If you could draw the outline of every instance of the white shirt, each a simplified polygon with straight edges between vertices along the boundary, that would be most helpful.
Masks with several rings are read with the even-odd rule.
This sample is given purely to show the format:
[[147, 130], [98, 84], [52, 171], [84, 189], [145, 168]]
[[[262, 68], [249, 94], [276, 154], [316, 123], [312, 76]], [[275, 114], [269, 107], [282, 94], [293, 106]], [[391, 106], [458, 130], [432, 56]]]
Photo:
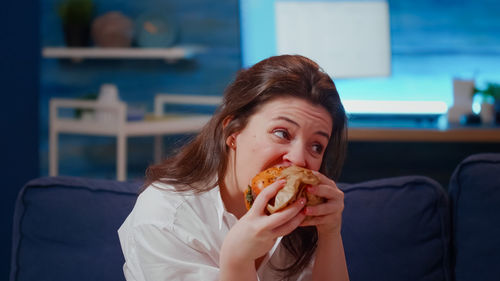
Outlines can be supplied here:
[[[219, 280], [219, 255], [223, 241], [229, 230], [238, 221], [235, 216], [226, 211], [221, 197], [219, 187], [215, 187], [209, 191], [198, 194], [190, 194], [175, 192], [171, 186], [160, 183], [155, 183], [139, 195], [134, 208], [118, 231], [120, 242], [125, 259], [124, 272], [127, 281], [193, 280]], [[263, 261], [257, 271], [259, 280], [263, 281], [272, 280], [277, 280], [276, 273], [269, 266], [270, 262], [279, 267], [286, 261], [286, 250], [282, 248], [279, 240]], [[311, 273], [311, 266], [306, 270], [291, 280], [309, 280]]]

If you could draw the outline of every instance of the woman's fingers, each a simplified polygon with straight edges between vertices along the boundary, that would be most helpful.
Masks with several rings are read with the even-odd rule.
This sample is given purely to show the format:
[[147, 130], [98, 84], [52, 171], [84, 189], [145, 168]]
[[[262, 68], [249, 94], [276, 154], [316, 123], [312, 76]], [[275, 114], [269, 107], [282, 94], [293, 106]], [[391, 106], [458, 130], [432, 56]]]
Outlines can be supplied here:
[[334, 182], [332, 180], [332, 183], [324, 184], [322, 183], [316, 186], [308, 186], [307, 188], [307, 192], [322, 197], [326, 199], [330, 199], [343, 200], [344, 195], [342, 191], [338, 188]]
[[342, 202], [328, 202], [314, 206], [308, 206], [304, 209], [304, 213], [308, 216], [322, 216], [331, 214], [340, 213], [343, 211], [344, 206]]
[[313, 169], [312, 173], [319, 178], [320, 182], [323, 184], [336, 185], [334, 181], [318, 171], [314, 171]]
[[277, 181], [262, 190], [255, 200], [251, 210], [254, 214], [263, 215], [260, 226], [262, 229], [267, 229], [273, 237], [286, 235], [291, 232], [299, 226], [304, 226], [315, 225], [322, 228], [335, 227], [341, 223], [341, 217], [344, 205], [344, 194], [337, 186], [334, 181], [320, 173], [315, 173], [320, 179], [320, 184], [315, 186], [307, 186], [307, 192], [326, 199], [326, 202], [315, 206], [308, 206], [304, 208], [306, 202], [306, 198], [301, 198], [286, 208], [270, 215], [265, 215], [267, 204], [278, 192], [285, 185], [286, 181], [282, 180]]
[[344, 194], [337, 186], [335, 182], [319, 172], [313, 172], [320, 180], [320, 184], [315, 186], [310, 186], [307, 188], [307, 192], [326, 199], [326, 202], [313, 206], [307, 206], [304, 210], [305, 215], [307, 216], [300, 226], [316, 226], [318, 230], [323, 233], [328, 232], [338, 232], [340, 229], [342, 218], [342, 214], [344, 207]]
[[254, 202], [252, 208], [256, 210], [260, 213], [264, 213], [267, 205], [270, 199], [274, 197], [281, 188], [285, 185], [286, 181], [284, 180], [279, 180], [271, 184], [262, 190], [257, 197]]
[[306, 218], [305, 214], [303, 212], [299, 212], [297, 215], [290, 220], [283, 224], [273, 230], [273, 233], [277, 236], [284, 236], [290, 233], [303, 223], [305, 218]]
[[306, 202], [305, 198], [301, 198], [289, 206], [284, 209], [273, 214], [269, 216], [269, 223], [272, 225], [279, 225], [273, 229], [273, 233], [278, 236], [282, 236], [287, 234], [292, 231], [302, 223], [306, 215], [302, 211], [304, 207]]
[[273, 225], [278, 225], [286, 223], [288, 221], [297, 215], [304, 207], [306, 203], [306, 199], [304, 198], [300, 198], [292, 204], [281, 210], [270, 215], [269, 218], [269, 223]]
[[260, 223], [257, 224], [262, 230], [267, 229], [268, 233], [273, 237], [283, 236], [289, 233], [299, 226], [305, 218], [305, 214], [301, 212], [307, 201], [305, 198], [300, 198], [292, 204], [281, 210], [270, 215], [265, 214], [265, 210], [270, 199], [274, 197], [277, 193], [284, 185], [287, 181], [281, 180], [270, 185], [262, 190], [257, 197], [252, 207], [254, 214], [258, 213], [261, 217]]

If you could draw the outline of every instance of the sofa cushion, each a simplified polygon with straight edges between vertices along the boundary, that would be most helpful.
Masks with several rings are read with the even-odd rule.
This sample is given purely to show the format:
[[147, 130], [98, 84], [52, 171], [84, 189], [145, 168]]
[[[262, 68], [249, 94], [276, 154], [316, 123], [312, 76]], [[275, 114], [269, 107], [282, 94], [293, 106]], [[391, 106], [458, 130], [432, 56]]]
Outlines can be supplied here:
[[384, 281], [410, 281], [451, 280], [450, 257], [449, 247], [450, 243], [450, 228], [449, 205], [447, 194], [438, 183], [428, 178], [419, 176], [402, 177], [381, 179], [349, 185], [339, 185], [345, 195], [345, 206], [343, 217], [342, 235], [345, 249], [347, 263], [351, 281], [379, 280]]
[[458, 165], [451, 179], [449, 192], [451, 198], [453, 222], [453, 247], [455, 255], [455, 277], [457, 281], [472, 280], [480, 280], [484, 281], [499, 280], [500, 276], [500, 160], [500, 154], [477, 154], [467, 158]]
[[108, 281], [117, 280], [124, 280], [122, 268], [124, 262], [117, 234], [117, 230], [133, 207], [140, 183], [134, 183], [67, 177], [48, 177], [31, 180], [21, 191], [17, 200], [14, 218], [12, 259], [10, 281], [33, 280], [41, 281], [50, 280], [104, 280]]

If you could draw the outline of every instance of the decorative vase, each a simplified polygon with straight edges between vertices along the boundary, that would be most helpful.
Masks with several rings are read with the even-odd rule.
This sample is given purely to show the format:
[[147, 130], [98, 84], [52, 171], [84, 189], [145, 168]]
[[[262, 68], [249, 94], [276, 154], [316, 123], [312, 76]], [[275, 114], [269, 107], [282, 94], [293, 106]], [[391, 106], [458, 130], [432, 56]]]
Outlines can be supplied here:
[[467, 116], [468, 114], [472, 113], [472, 104], [473, 100], [472, 98], [474, 91], [475, 80], [469, 80], [453, 79], [453, 105], [448, 110], [447, 117], [449, 123], [457, 123], [462, 121], [463, 116]]
[[486, 125], [490, 125], [494, 123], [496, 118], [495, 115], [494, 104], [489, 102], [484, 101], [486, 102], [481, 103], [481, 109], [480, 114], [482, 123]]
[[139, 47], [150, 48], [165, 48], [173, 46], [177, 43], [179, 36], [179, 29], [173, 16], [160, 14], [142, 14], [137, 18], [135, 25], [135, 32], [137, 36], [137, 43]]
[[100, 47], [114, 47], [123, 48], [130, 47], [132, 42], [134, 28], [132, 20], [118, 11], [112, 11], [100, 16], [93, 21], [92, 26], [92, 37], [95, 44]]

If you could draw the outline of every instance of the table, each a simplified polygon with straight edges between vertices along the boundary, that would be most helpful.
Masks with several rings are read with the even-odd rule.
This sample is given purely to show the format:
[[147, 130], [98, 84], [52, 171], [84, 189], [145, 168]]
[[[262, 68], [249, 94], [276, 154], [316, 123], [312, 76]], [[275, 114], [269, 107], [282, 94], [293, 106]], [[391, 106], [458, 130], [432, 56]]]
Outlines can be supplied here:
[[[156, 120], [136, 121], [127, 121], [127, 107], [125, 103], [120, 101], [112, 104], [107, 104], [94, 101], [54, 98], [50, 100], [49, 141], [49, 176], [58, 176], [58, 138], [60, 133], [100, 136], [112, 136], [117, 138], [117, 180], [124, 181], [127, 177], [126, 167], [127, 163], [127, 138], [137, 136], [155, 136], [155, 162], [161, 157], [161, 135], [191, 133], [199, 131], [212, 116], [206, 114], [179, 116], [165, 116], [163, 111], [164, 105], [168, 103], [172, 104], [219, 105], [223, 97], [209, 96], [158, 94], [155, 98], [155, 112]], [[81, 119], [64, 117], [59, 114], [62, 108], [91, 110], [95, 112], [95, 119]]]
[[463, 126], [451, 124], [443, 127], [434, 127], [436, 128], [425, 127], [421, 128], [417, 127], [412, 128], [404, 127], [399, 128], [397, 127], [366, 127], [350, 126], [348, 133], [349, 141], [366, 141], [381, 142], [386, 141], [409, 142], [457, 142], [500, 143], [500, 127], [490, 126]]

